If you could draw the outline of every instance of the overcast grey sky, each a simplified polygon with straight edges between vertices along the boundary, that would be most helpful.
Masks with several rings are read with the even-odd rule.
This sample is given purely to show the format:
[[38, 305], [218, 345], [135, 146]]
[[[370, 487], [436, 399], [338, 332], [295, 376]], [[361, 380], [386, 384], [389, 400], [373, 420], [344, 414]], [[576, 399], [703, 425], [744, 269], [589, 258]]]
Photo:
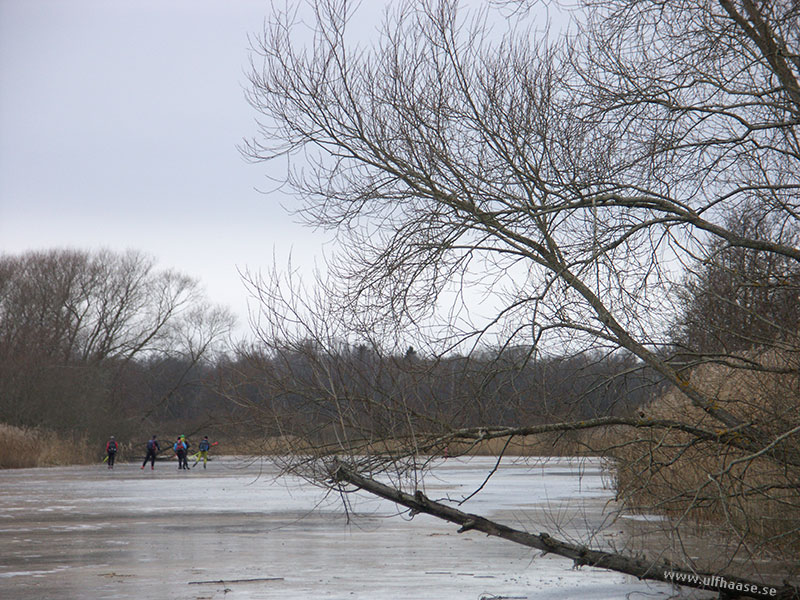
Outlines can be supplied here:
[[[231, 307], [246, 327], [248, 294], [236, 269], [256, 271], [286, 264], [291, 253], [293, 265], [311, 276], [313, 265], [329, 250], [321, 235], [299, 225], [281, 206], [292, 205], [292, 197], [280, 192], [268, 174], [280, 175], [281, 165], [249, 164], [238, 152], [237, 145], [256, 134], [256, 114], [245, 99], [249, 53], [248, 37], [259, 33], [270, 10], [270, 0], [0, 0], [0, 254], [58, 247], [87, 249], [138, 250], [156, 257], [160, 268], [176, 269], [203, 282], [211, 300]], [[377, 37], [385, 2], [364, 0], [359, 10], [356, 35], [367, 41]], [[499, 32], [509, 25], [500, 15]], [[542, 17], [551, 17], [545, 4]]]
[[244, 98], [248, 60], [248, 34], [259, 32], [270, 7], [266, 0], [0, 0], [0, 253], [57, 247], [136, 249], [155, 256], [160, 267], [176, 269], [202, 281], [212, 301], [228, 305], [242, 316], [246, 311], [246, 293], [236, 269], [269, 267], [275, 255], [284, 262], [292, 251], [294, 262], [311, 265], [320, 252], [319, 237], [294, 222], [279, 205], [288, 199], [272, 190], [265, 165], [248, 164], [239, 154], [236, 144], [255, 133], [255, 114]]

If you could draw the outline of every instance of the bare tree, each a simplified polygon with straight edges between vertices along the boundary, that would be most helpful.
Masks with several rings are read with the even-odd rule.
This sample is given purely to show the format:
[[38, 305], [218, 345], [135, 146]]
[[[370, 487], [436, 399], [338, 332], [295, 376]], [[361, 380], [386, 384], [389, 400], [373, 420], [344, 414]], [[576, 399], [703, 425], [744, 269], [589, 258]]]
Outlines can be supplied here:
[[[732, 246], [723, 240], [715, 239], [710, 242], [695, 264], [688, 267], [685, 289], [681, 291], [682, 312], [676, 323], [675, 344], [688, 354], [698, 353], [700, 357], [716, 352], [724, 354], [737, 351], [746, 351], [754, 348], [779, 346], [786, 342], [786, 348], [792, 348], [800, 323], [800, 266], [796, 261], [785, 256]], [[727, 223], [728, 228], [741, 235], [756, 236], [762, 239], [786, 239], [788, 234], [772, 222], [771, 215], [763, 215], [761, 206], [749, 207]], [[796, 245], [797, 232], [793, 231], [792, 245]]]
[[[795, 576], [800, 537], [800, 434], [796, 326], [778, 309], [762, 315], [771, 327], [755, 329], [755, 320], [740, 334], [754, 343], [697, 347], [689, 362], [671, 333], [693, 291], [685, 269], [720, 251], [758, 258], [782, 297], [796, 298], [798, 208], [800, 185], [800, 9], [796, 2], [583, 0], [572, 28], [555, 40], [535, 34], [537, 3], [507, 2], [522, 20], [510, 31], [493, 31], [491, 7], [471, 14], [449, 0], [408, 3], [388, 15], [379, 43], [366, 49], [353, 35], [349, 3], [321, 0], [313, 4], [313, 44], [304, 47], [296, 14], [275, 14], [255, 46], [250, 101], [264, 117], [259, 136], [244, 148], [252, 160], [288, 159], [287, 179], [304, 200], [297, 212], [311, 224], [336, 230], [341, 249], [311, 294], [280, 274], [248, 278], [262, 304], [261, 336], [271, 367], [306, 343], [302, 398], [318, 407], [328, 438], [292, 432], [317, 461], [301, 463], [312, 478], [367, 487], [367, 474], [419, 466], [418, 456], [450, 442], [516, 438], [577, 429], [596, 431], [586, 441], [593, 451], [619, 461], [621, 500], [691, 519], [710, 506], [752, 562], [772, 550], [790, 561], [781, 574]], [[360, 345], [387, 355], [410, 345], [441, 363], [451, 352], [469, 353], [491, 347], [521, 352], [524, 358], [563, 353], [627, 354], [673, 389], [669, 400], [655, 400], [639, 414], [539, 423], [492, 421], [474, 427], [414, 399], [426, 392], [422, 376], [404, 368], [405, 380], [380, 383], [372, 366], [364, 365], [361, 390], [342, 374], [341, 348]], [[293, 362], [286, 361], [268, 401], [299, 392]], [[684, 460], [698, 466], [705, 481], [673, 480], [660, 491], [656, 484]], [[756, 498], [787, 516], [778, 529], [757, 530]], [[729, 568], [739, 551], [723, 554], [723, 565], [708, 565], [684, 555], [680, 566], [692, 573]], [[729, 264], [740, 281], [759, 279], [750, 263]], [[667, 568], [655, 559], [634, 573], [648, 579]], [[741, 227], [753, 208], [770, 227]], [[705, 315], [716, 336], [732, 322]], [[736, 375], [741, 386], [713, 385]], [[799, 593], [787, 583], [779, 593], [786, 598]], [[584, 563], [610, 566], [601, 559]]]
[[133, 360], [167, 357], [184, 360], [188, 368], [217, 351], [232, 327], [232, 317], [227, 310], [209, 305], [196, 281], [172, 271], [156, 271], [154, 260], [134, 251], [123, 253], [52, 250], [0, 257], [0, 368], [2, 372], [0, 420], [14, 424], [47, 426], [62, 429], [77, 429], [105, 436], [110, 425], [121, 429], [120, 418], [131, 417], [119, 392], [119, 376]]

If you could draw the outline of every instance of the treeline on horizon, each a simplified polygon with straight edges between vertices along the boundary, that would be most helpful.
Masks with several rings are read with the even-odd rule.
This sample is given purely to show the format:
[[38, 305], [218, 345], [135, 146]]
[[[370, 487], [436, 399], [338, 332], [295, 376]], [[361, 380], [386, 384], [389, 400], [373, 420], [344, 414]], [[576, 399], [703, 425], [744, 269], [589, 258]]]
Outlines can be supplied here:
[[[283, 347], [271, 340], [235, 344], [231, 337], [235, 319], [227, 309], [209, 303], [198, 282], [172, 270], [157, 270], [154, 259], [133, 250], [125, 253], [55, 249], [0, 256], [0, 423], [72, 433], [99, 444], [111, 434], [131, 443], [143, 443], [150, 435], [205, 434], [248, 439], [299, 434], [323, 439], [337, 433], [330, 428], [339, 402], [346, 398], [360, 413], [354, 421], [366, 436], [389, 437], [491, 425], [538, 424], [559, 419], [628, 414], [662, 394], [663, 380], [628, 354], [591, 352], [543, 357], [527, 346], [486, 349], [466, 355], [426, 356], [412, 348], [394, 353], [359, 344], [320, 344], [310, 340]], [[775, 262], [741, 249], [718, 247], [712, 260], [696, 265], [685, 283], [679, 320], [672, 325], [674, 344], [663, 351], [688, 367], [708, 356], [748, 351], [797, 327], [797, 268], [787, 261]], [[764, 221], [743, 219], [739, 228], [762, 227]], [[396, 423], [392, 416], [399, 407], [405, 416]]]
[[[253, 439], [291, 432], [293, 420], [312, 425], [319, 419], [321, 438], [327, 423], [325, 389], [318, 380], [321, 368], [339, 387], [369, 397], [370, 403], [395, 402], [399, 394], [422, 415], [437, 415], [449, 425], [475, 426], [518, 422], [539, 423], [558, 417], [586, 418], [603, 414], [624, 414], [652, 398], [659, 380], [627, 357], [589, 355], [529, 359], [527, 348], [483, 352], [471, 356], [423, 357], [410, 348], [405, 353], [385, 355], [363, 346], [342, 346], [335, 355], [309, 344], [301, 349], [269, 356], [252, 345], [236, 347], [229, 341], [234, 319], [227, 310], [209, 304], [196, 281], [172, 271], [158, 271], [153, 260], [137, 252], [124, 253], [51, 250], [0, 257], [0, 423], [76, 435], [98, 446], [111, 434], [124, 443], [141, 444], [153, 433], [167, 438], [179, 433]], [[363, 428], [377, 430], [391, 425], [374, 421], [364, 412]]]
[[[356, 441], [407, 439], [418, 435], [424, 437], [461, 428], [542, 424], [564, 419], [587, 419], [599, 416], [628, 415], [658, 395], [664, 384], [661, 379], [630, 356], [585, 353], [569, 356], [530, 357], [530, 349], [485, 350], [468, 356], [424, 357], [410, 347], [405, 352], [385, 354], [363, 345], [340, 345], [334, 350], [309, 343], [270, 355], [256, 349], [241, 350], [234, 359], [216, 370], [217, 386], [225, 398], [241, 409], [258, 431], [270, 436], [300, 437], [314, 447], [346, 438]], [[345, 402], [350, 413], [345, 425], [337, 418]]]

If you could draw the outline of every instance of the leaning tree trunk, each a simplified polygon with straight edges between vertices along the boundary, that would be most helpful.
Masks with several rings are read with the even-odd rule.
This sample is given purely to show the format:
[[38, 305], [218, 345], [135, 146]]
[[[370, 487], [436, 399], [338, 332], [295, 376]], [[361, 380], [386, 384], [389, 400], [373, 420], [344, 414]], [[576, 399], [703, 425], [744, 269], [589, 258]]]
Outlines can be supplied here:
[[786, 600], [800, 600], [800, 588], [787, 584], [777, 587], [754, 581], [731, 576], [681, 570], [664, 562], [652, 562], [642, 558], [632, 558], [621, 554], [602, 551], [558, 540], [545, 533], [533, 534], [515, 529], [473, 514], [469, 514], [428, 498], [419, 490], [411, 495], [360, 474], [338, 461], [331, 466], [330, 475], [336, 483], [348, 483], [375, 495], [409, 508], [412, 514], [425, 513], [460, 525], [459, 533], [475, 530], [549, 553], [572, 559], [575, 565], [602, 568], [635, 576], [640, 579], [658, 581], [686, 587], [720, 592], [720, 598], [766, 598]]

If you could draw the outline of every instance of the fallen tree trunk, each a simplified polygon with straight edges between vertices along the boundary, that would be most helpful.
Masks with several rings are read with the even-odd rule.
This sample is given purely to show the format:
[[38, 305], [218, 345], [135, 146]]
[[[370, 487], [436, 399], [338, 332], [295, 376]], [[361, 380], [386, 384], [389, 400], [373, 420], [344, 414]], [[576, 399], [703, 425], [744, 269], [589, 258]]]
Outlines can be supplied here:
[[375, 495], [409, 508], [412, 515], [423, 513], [460, 525], [459, 533], [475, 530], [549, 553], [573, 559], [575, 566], [588, 566], [606, 569], [635, 576], [639, 579], [657, 581], [685, 587], [720, 592], [720, 598], [767, 598], [785, 600], [800, 600], [800, 588], [787, 584], [774, 586], [742, 578], [681, 570], [665, 562], [652, 562], [642, 558], [633, 558], [617, 553], [601, 551], [555, 539], [546, 533], [533, 534], [515, 529], [473, 514], [469, 514], [428, 498], [420, 491], [409, 494], [357, 473], [340, 462], [335, 462], [329, 472], [335, 483], [348, 483]]

